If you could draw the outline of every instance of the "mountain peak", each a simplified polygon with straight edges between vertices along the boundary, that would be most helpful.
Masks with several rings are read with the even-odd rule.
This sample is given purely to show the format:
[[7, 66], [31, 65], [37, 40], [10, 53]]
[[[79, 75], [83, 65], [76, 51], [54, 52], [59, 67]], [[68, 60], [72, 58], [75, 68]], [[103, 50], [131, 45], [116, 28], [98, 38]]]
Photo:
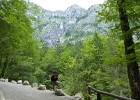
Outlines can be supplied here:
[[70, 9], [85, 9], [80, 6], [76, 4], [74, 4], [72, 5], [71, 6], [67, 8], [67, 10]]
[[74, 5], [71, 5], [71, 7], [77, 7], [82, 8], [78, 5], [76, 4], [72, 4]]
[[94, 5], [92, 6], [87, 10], [83, 8], [78, 5], [74, 4], [67, 8], [67, 10], [63, 11], [56, 11], [50, 12], [52, 11], [46, 11], [45, 16], [43, 16], [41, 17], [41, 21], [40, 25], [36, 26], [36, 32], [37, 34], [38, 32], [37, 37], [39, 33], [39, 39], [50, 46], [54, 46], [54, 47], [59, 44], [62, 43], [68, 42], [73, 43], [78, 42], [76, 41], [81, 41], [90, 36], [94, 34], [93, 33], [99, 28], [102, 29], [102, 33], [105, 32], [106, 32], [106, 26], [104, 29], [103, 25], [105, 24], [101, 23], [99, 24], [97, 21], [98, 17], [97, 16], [97, 11], [100, 10], [100, 6], [98, 5]]

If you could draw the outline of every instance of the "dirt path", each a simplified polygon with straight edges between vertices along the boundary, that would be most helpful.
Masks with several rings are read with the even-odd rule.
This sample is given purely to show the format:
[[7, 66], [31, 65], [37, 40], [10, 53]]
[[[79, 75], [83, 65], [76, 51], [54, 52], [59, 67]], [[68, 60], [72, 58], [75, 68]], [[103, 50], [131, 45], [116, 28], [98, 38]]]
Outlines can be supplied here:
[[[20, 84], [15, 84], [7, 82], [0, 82], [0, 100], [73, 100], [73, 98], [68, 96], [55, 96], [53, 93], [53, 91], [47, 90], [38, 90], [34, 88], [30, 87], [32, 86], [27, 86]], [[5, 99], [2, 97], [2, 93], [4, 95]]]

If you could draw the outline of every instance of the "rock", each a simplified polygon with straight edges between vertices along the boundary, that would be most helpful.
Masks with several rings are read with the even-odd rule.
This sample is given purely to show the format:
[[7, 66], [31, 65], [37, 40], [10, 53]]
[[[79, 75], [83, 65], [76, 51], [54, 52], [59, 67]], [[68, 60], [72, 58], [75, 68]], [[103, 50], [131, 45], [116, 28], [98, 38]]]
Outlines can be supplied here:
[[0, 81], [5, 82], [5, 79], [3, 78], [1, 78]]
[[23, 84], [24, 85], [29, 85], [29, 82], [28, 81], [24, 81]]
[[[40, 26], [36, 25], [33, 27], [37, 28], [36, 33], [43, 34], [44, 34], [44, 38], [42, 38], [42, 35], [40, 35], [37, 37], [43, 41], [41, 42], [47, 43], [47, 45], [52, 46], [58, 45], [59, 43], [63, 43], [66, 41], [70, 41], [71, 43], [75, 43], [79, 41], [83, 41], [83, 39], [86, 39], [89, 35], [90, 37], [90, 32], [95, 32], [96, 30], [96, 29], [100, 28], [100, 31], [104, 34], [105, 32], [108, 28], [109, 24], [104, 24], [104, 22], [99, 22], [101, 23], [97, 24], [96, 25], [98, 17], [97, 16], [97, 11], [101, 11], [102, 10], [101, 5], [97, 4], [98, 5], [94, 5], [87, 9], [87, 10], [82, 8], [82, 7], [76, 5], [72, 5], [72, 6], [67, 8], [66, 10], [62, 11], [57, 11], [53, 12], [48, 10], [45, 10], [44, 16], [41, 16], [40, 21], [42, 23], [44, 23], [44, 25]], [[44, 20], [46, 16], [51, 20], [53, 20], [53, 24], [52, 25], [52, 21]], [[82, 34], [83, 35], [78, 37], [78, 41], [76, 40], [75, 39], [77, 35], [78, 34]], [[51, 27], [49, 28], [44, 28], [46, 27]], [[60, 21], [58, 21], [59, 19]], [[61, 17], [61, 20], [60, 19]], [[39, 30], [41, 31], [38, 31]]]
[[74, 100], [84, 100], [84, 98], [82, 94], [83, 93], [78, 93], [74, 96]]
[[18, 80], [17, 83], [18, 84], [22, 84], [22, 80]]
[[11, 83], [17, 84], [17, 82], [13, 80], [12, 79]]
[[41, 84], [40, 84], [38, 88], [40, 90], [46, 90], [46, 86]]
[[55, 95], [60, 96], [65, 96], [65, 93], [61, 90], [63, 89], [56, 89], [54, 93]]
[[38, 88], [38, 83], [33, 83], [31, 86], [31, 87], [36, 88]]
[[8, 82], [8, 79], [5, 79], [5, 82]]
[[71, 99], [69, 100], [74, 100], [74, 96], [66, 95], [65, 96], [65, 97]]

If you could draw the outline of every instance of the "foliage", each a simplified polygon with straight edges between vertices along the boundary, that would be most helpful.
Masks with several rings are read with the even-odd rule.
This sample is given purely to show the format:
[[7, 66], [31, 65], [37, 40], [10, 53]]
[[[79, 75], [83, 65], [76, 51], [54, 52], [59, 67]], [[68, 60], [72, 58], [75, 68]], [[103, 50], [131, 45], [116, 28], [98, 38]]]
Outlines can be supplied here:
[[[34, 40], [33, 36], [32, 32], [33, 33], [32, 23], [31, 23], [29, 18], [26, 13], [28, 8], [26, 2], [22, 0], [12, 0], [8, 1], [6, 0], [2, 0], [1, 2], [0, 0], [0, 5], [1, 9], [0, 10], [1, 14], [0, 21], [2, 22], [1, 26], [0, 35], [1, 40], [0, 43], [0, 56], [1, 60], [0, 63], [1, 73], [1, 77], [4, 77], [15, 78], [16, 80], [20, 78], [24, 80], [28, 78], [30, 81], [34, 81], [34, 75], [33, 77], [34, 67], [31, 67], [35, 65], [35, 61], [37, 61], [39, 52], [37, 49], [40, 44], [37, 40]], [[4, 25], [4, 29], [3, 27]]]
[[[140, 86], [139, 71], [138, 65], [139, 61], [137, 61], [137, 54], [135, 52], [136, 50], [134, 44], [134, 38], [132, 38], [133, 33], [134, 34], [138, 34], [139, 24], [139, 15], [137, 10], [140, 9], [140, 7], [138, 7], [138, 5], [140, 2], [138, 0], [134, 0], [133, 2], [129, 0], [107, 0], [103, 6], [103, 9], [100, 14], [101, 18], [101, 20], [103, 20], [107, 22], [113, 22], [114, 24], [112, 30], [112, 32], [113, 34], [117, 32], [119, 37], [124, 40], [124, 44], [125, 54], [127, 66], [127, 73], [128, 75], [131, 92], [131, 97], [135, 99], [139, 99], [140, 98], [140, 94], [139, 87]], [[135, 84], [139, 85], [136, 88]], [[134, 17], [134, 19], [131, 18]], [[137, 21], [136, 23], [134, 22]], [[136, 32], [138, 33], [135, 33]]]
[[[22, 0], [2, 0], [0, 3], [0, 48], [0, 69], [1, 77], [18, 80], [20, 79], [24, 80], [28, 80], [32, 83], [35, 82], [41, 83], [46, 85], [48, 89], [52, 88], [50, 80], [53, 71], [57, 71], [60, 84], [60, 88], [65, 89], [63, 90], [71, 95], [77, 94], [75, 93], [79, 92], [83, 92], [86, 97], [86, 86], [90, 85], [98, 89], [114, 93], [119, 95], [124, 96], [130, 97], [130, 89], [128, 83], [125, 55], [124, 46], [122, 39], [122, 35], [120, 30], [119, 21], [118, 17], [113, 16], [118, 16], [116, 2], [116, 0], [108, 0], [103, 6], [103, 10], [99, 14], [102, 20], [106, 19], [106, 22], [113, 22], [109, 25], [111, 29], [104, 36], [99, 30], [94, 33], [83, 33], [82, 31], [72, 30], [68, 30], [66, 35], [76, 34], [75, 35], [77, 42], [73, 43], [66, 42], [63, 44], [58, 45], [55, 48], [46, 46], [46, 44], [40, 42], [36, 39], [38, 34], [35, 33], [36, 28], [31, 27], [36, 24], [40, 24], [39, 28], [47, 28], [35, 18], [32, 16], [44, 16], [37, 10], [41, 9], [36, 6], [36, 5], [28, 3]], [[139, 14], [139, 7], [134, 4], [130, 4], [134, 9], [127, 7], [130, 21], [132, 27], [139, 24], [139, 18], [135, 17], [138, 21], [133, 21], [132, 16], [135, 12], [137, 17]], [[134, 44], [136, 52], [138, 62], [140, 53], [139, 43]], [[139, 36], [138, 29], [132, 30]], [[79, 38], [83, 38], [83, 41], [79, 41], [78, 42]], [[104, 100], [108, 100], [109, 98], [105, 96]], [[86, 15], [80, 18], [79, 20], [86, 17]], [[87, 34], [93, 35], [88, 37]], [[125, 1], [132, 3], [128, 0]], [[136, 0], [133, 1], [136, 3]], [[48, 20], [46, 16], [46, 20]]]

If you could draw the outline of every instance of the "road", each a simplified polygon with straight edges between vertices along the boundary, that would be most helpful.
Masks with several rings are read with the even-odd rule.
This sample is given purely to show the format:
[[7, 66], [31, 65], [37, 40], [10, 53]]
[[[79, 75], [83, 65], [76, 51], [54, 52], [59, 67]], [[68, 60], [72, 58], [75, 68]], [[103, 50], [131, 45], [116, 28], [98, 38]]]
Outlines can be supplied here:
[[0, 100], [73, 100], [73, 98], [68, 96], [57, 96], [53, 94], [53, 91], [47, 90], [38, 90], [34, 88], [33, 88], [30, 86], [26, 86], [21, 84], [17, 84], [6, 82], [1, 82], [0, 80]]

